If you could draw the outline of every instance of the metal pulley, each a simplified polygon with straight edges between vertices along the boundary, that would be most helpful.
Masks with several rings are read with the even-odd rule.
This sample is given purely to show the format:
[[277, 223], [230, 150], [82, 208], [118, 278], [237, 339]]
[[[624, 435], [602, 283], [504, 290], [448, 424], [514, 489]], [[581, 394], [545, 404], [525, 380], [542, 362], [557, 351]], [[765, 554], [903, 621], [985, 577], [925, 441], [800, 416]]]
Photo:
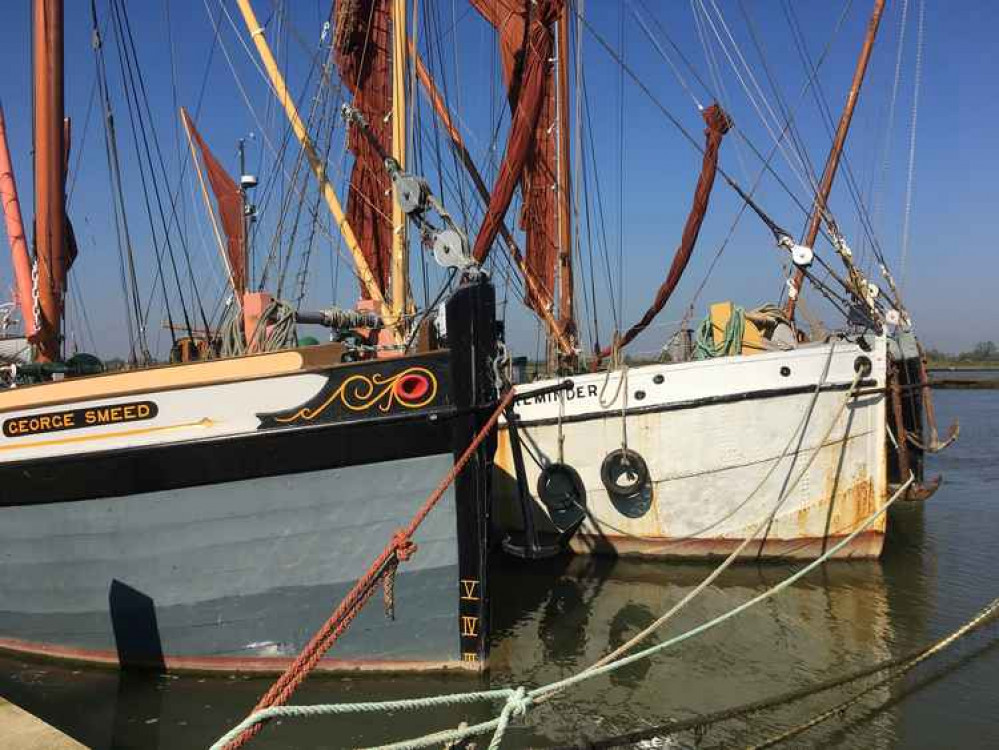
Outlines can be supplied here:
[[429, 187], [425, 181], [414, 175], [399, 170], [395, 162], [391, 160], [396, 167], [394, 171], [387, 163], [395, 189], [396, 198], [401, 209], [407, 215], [423, 211], [426, 206], [427, 201], [426, 197], [429, 192]]
[[804, 268], [810, 266], [814, 258], [814, 253], [811, 247], [798, 244], [794, 244], [791, 248], [791, 258], [795, 266]]
[[806, 268], [811, 265], [814, 259], [814, 253], [812, 248], [808, 246], [795, 243], [793, 239], [787, 234], [782, 233], [778, 235], [777, 245], [784, 248], [790, 253], [793, 264], [799, 268]]
[[[361, 112], [348, 103], [341, 106], [342, 116], [347, 123], [355, 125], [369, 141], [379, 154], [394, 186], [395, 198], [402, 212], [416, 224], [426, 245], [432, 248], [436, 262], [445, 268], [467, 269], [475, 264], [470, 252], [466, 236], [457, 226], [447, 211], [433, 193], [425, 179], [404, 171], [398, 161], [386, 152], [374, 136]], [[435, 226], [428, 218], [431, 212], [436, 213], [442, 223], [442, 227]]]
[[436, 232], [433, 238], [433, 252], [435, 260], [441, 267], [465, 269], [474, 263], [468, 249], [467, 239], [456, 229], [448, 228]]

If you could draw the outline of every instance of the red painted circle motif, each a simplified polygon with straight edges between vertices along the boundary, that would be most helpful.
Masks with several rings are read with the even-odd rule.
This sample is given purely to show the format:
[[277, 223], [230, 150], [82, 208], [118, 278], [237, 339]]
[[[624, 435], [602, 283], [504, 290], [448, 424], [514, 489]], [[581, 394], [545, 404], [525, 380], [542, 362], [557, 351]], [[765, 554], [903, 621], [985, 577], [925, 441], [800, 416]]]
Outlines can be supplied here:
[[430, 389], [430, 381], [425, 375], [412, 373], [403, 376], [396, 382], [394, 390], [397, 398], [401, 401], [406, 403], [410, 403], [418, 401], [424, 397]]

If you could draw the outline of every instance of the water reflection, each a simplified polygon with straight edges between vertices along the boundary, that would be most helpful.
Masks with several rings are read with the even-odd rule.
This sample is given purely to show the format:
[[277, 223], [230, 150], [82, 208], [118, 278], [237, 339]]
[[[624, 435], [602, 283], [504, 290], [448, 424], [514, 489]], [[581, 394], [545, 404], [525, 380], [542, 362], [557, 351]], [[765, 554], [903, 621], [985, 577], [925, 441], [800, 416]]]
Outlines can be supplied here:
[[[962, 439], [929, 468], [945, 474], [945, 484], [928, 506], [900, 506], [892, 512], [885, 554], [880, 562], [839, 562], [819, 570], [780, 595], [720, 627], [651, 660], [588, 683], [532, 712], [530, 727], [516, 727], [503, 747], [546, 747], [683, 718], [770, 696], [907, 652], [961, 624], [999, 591], [999, 515], [993, 490], [999, 483], [999, 392], [946, 391], [937, 396], [940, 422], [962, 417]], [[537, 685], [573, 674], [627, 639], [684, 596], [708, 574], [712, 566], [567, 557], [535, 564], [500, 558], [495, 575], [493, 670], [488, 681], [466, 678], [312, 678], [296, 696], [297, 703], [379, 700], [509, 685]], [[0, 693], [93, 748], [203, 748], [243, 717], [270, 683], [267, 678], [183, 677], [75, 669], [2, 657], [0, 661]], [[872, 693], [860, 708], [788, 744], [793, 747], [880, 748], [999, 747], [999, 718], [994, 697], [999, 689], [999, 628], [993, 626], [913, 673], [901, 685]], [[472, 712], [467, 709], [381, 719], [351, 718], [286, 723], [264, 730], [250, 748], [336, 748], [381, 743], [493, 715], [485, 708]], [[672, 635], [745, 601], [789, 575], [794, 568], [783, 565], [743, 566], [728, 571], [666, 629]], [[699, 741], [704, 748], [738, 746], [797, 723], [844, 697], [841, 692], [714, 729]], [[695, 747], [699, 738], [684, 734], [680, 746]]]
[[[879, 563], [833, 564], [734, 620], [660, 655], [577, 687], [569, 697], [542, 707], [535, 716], [538, 729], [520, 734], [519, 741], [525, 745], [573, 742], [674, 718], [683, 718], [771, 695], [890, 657], [894, 638], [883, 569]], [[664, 565], [660, 562], [575, 558], [548, 566], [511, 561], [501, 566], [495, 579], [499, 591], [517, 591], [521, 605], [535, 592], [535, 609], [507, 609], [518, 614], [504, 622], [493, 657], [493, 681], [537, 685], [557, 680], [593, 662], [640, 631], [693, 589], [712, 569], [707, 565]], [[702, 622], [737, 605], [783, 579], [793, 570], [786, 566], [740, 566], [729, 571], [691, 603], [651, 644]], [[890, 714], [875, 719], [877, 742], [865, 742], [865, 747], [888, 747], [893, 734]], [[800, 714], [801, 706], [763, 718], [764, 723], [776, 727]], [[888, 697], [880, 690], [869, 697], [872, 706]], [[735, 726], [733, 740], [745, 727]]]

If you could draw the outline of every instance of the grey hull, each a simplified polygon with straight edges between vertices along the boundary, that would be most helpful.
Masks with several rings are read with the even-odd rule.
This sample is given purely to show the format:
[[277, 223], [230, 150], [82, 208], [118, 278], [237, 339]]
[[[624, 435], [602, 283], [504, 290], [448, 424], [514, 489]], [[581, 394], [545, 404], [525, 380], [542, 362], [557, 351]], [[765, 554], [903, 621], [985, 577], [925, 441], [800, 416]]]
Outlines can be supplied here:
[[[0, 645], [62, 656], [111, 661], [163, 662], [169, 668], [271, 669], [294, 657], [395, 532], [403, 526], [453, 463], [452, 454], [439, 455], [112, 498], [0, 508]], [[328, 665], [340, 668], [434, 668], [460, 664], [458, 543], [453, 490], [449, 491], [415, 536], [419, 553], [400, 567], [395, 586], [395, 620], [387, 618], [380, 603], [374, 600], [330, 653]]]

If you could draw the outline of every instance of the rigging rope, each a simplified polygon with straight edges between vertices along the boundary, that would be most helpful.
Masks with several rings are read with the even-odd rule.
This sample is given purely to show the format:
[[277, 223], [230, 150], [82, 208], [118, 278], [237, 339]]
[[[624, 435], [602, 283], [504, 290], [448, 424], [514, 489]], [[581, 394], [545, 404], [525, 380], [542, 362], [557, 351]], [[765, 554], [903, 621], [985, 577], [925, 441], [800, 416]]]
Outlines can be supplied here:
[[[705, 150], [697, 141], [692, 134], [673, 113], [669, 111], [640, 78], [634, 70], [624, 62], [620, 55], [590, 23], [576, 11], [574, 11], [579, 21], [606, 52], [627, 74], [654, 106], [666, 117], [697, 152], [703, 155]], [[734, 130], [762, 164], [766, 172], [771, 175], [778, 185], [783, 190], [806, 218], [810, 214], [810, 210], [772, 167], [770, 163], [741, 129], [735, 128]], [[730, 186], [738, 185], [722, 166], [718, 166], [717, 170]], [[832, 239], [824, 227], [819, 227], [822, 234], [832, 243]], [[817, 260], [821, 261], [818, 255]]]
[[925, 0], [920, 0], [917, 28], [917, 36], [913, 96], [910, 131], [907, 182], [903, 223], [900, 266], [899, 290], [904, 289], [906, 283], [911, 213], [913, 194], [915, 156], [920, 86], [921, 82], [924, 39], [925, 11]]
[[900, 84], [909, 5], [909, 0], [902, 0], [899, 20], [898, 43], [897, 47], [893, 81], [889, 103], [887, 125], [884, 132], [881, 152], [882, 156], [873, 203], [873, 217], [875, 228], [881, 228], [883, 222], [885, 185], [889, 168], [891, 148], [891, 138], [894, 128], [896, 108]]
[[[112, 190], [113, 221], [119, 258], [119, 269], [126, 314], [125, 318], [130, 346], [130, 364], [136, 364], [135, 340], [138, 340], [139, 352], [144, 362], [151, 359], [143, 320], [139, 286], [135, 271], [134, 255], [125, 206], [115, 124], [111, 104], [103, 46], [103, 39], [98, 20], [95, 0], [91, 0], [92, 42], [95, 60], [95, 76], [101, 103], [108, 177]], [[171, 331], [173, 330], [173, 322], [164, 281], [163, 292], [166, 312]], [[162, 268], [160, 257], [157, 252], [156, 259], [158, 268]], [[38, 313], [36, 309], [35, 317], [37, 327]], [[105, 28], [110, 21], [106, 19]]]
[[[752, 90], [744, 78], [739, 66], [733, 58], [703, 0], [697, 0], [704, 18], [704, 22], [710, 27], [743, 90], [763, 124], [767, 132], [779, 147], [792, 172], [809, 194], [815, 193], [817, 182], [812, 175], [808, 174], [807, 166], [802, 162], [799, 154], [793, 154], [799, 158], [797, 166], [782, 144], [783, 140], [778, 138], [773, 129], [767, 114], [778, 124], [780, 121], [770, 104], [747, 63], [738, 45], [732, 36], [717, 6], [712, 2], [722, 27], [730, 40], [736, 55], [753, 86]], [[758, 98], [763, 100], [764, 112], [753, 89], [760, 94]]]
[[[708, 282], [721, 257], [733, 238], [736, 230], [747, 208], [751, 208], [756, 214], [770, 229], [776, 237], [787, 232], [783, 230], [763, 212], [753, 199], [778, 149], [776, 144], [771, 147], [748, 193], [744, 192], [736, 183], [729, 181], [729, 185], [738, 193], [743, 202], [738, 211], [698, 287], [692, 296], [689, 305], [692, 315], [692, 310]], [[787, 112], [784, 127], [781, 134], [781, 138], [788, 134], [793, 126], [796, 113], [803, 103], [805, 95], [816, 80], [819, 72], [826, 61], [835, 41], [839, 34], [852, 0], [848, 0], [827, 42], [810, 75], [799, 92], [793, 110]]]
[[[845, 143], [841, 152], [841, 159], [844, 167], [847, 191], [858, 215], [864, 236], [871, 246], [872, 251], [880, 263], [885, 264], [883, 251], [875, 233], [872, 219], [863, 199], [862, 193], [853, 170], [852, 163]], [[806, 72], [813, 66], [802, 29], [793, 5], [786, 1], [781, 5], [792, 34], [798, 55]], [[829, 137], [833, 140], [835, 126], [828, 100], [819, 81], [812, 92]], [[822, 232], [832, 246], [836, 249], [838, 232], [827, 204], [824, 208], [822, 217], [823, 223], [829, 227], [829, 232]]]
[[661, 311], [675, 290], [692, 255], [704, 219], [707, 211], [717, 169], [720, 145], [730, 126], [730, 119], [716, 103], [702, 112], [706, 124], [705, 135], [706, 142], [701, 171], [699, 175], [691, 208], [684, 226], [680, 241], [665, 279], [660, 286], [652, 303], [639, 321], [630, 327], [618, 341], [597, 353], [596, 362], [609, 355], [614, 347], [623, 348], [643, 331]]

